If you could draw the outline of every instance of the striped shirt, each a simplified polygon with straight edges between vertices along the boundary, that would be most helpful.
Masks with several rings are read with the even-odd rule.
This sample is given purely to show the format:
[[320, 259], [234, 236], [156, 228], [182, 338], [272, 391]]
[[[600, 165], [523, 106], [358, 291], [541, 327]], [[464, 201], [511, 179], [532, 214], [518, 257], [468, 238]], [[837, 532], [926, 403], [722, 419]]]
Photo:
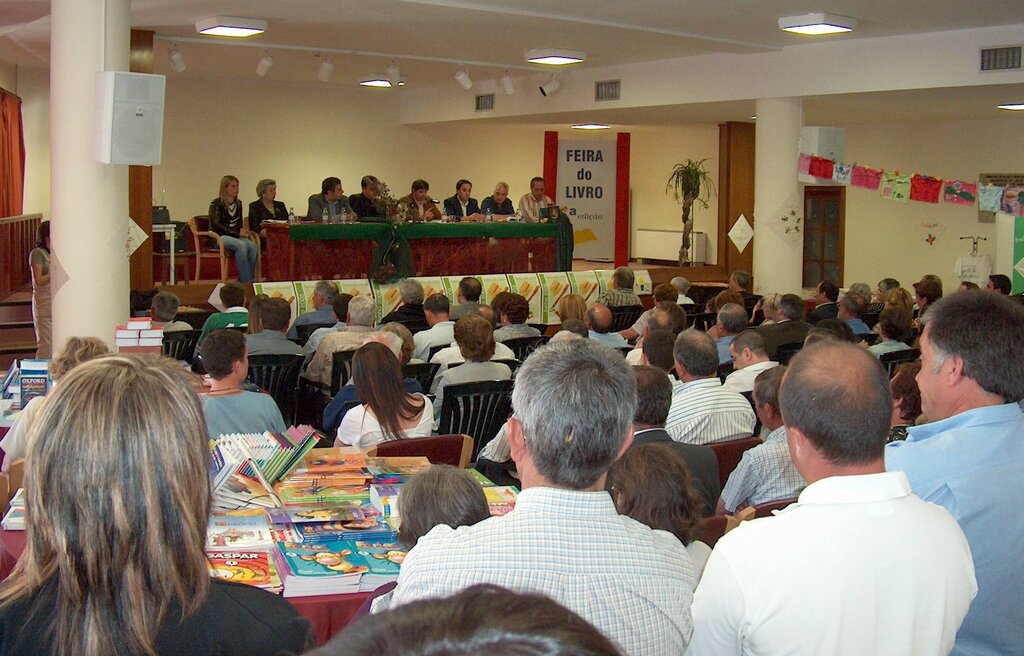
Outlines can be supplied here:
[[751, 505], [759, 505], [798, 496], [799, 492], [805, 487], [806, 483], [792, 462], [788, 446], [785, 426], [781, 426], [768, 434], [764, 443], [744, 452], [737, 467], [730, 475], [722, 494], [726, 510], [732, 513], [745, 502]]
[[521, 197], [519, 204], [519, 210], [526, 219], [530, 221], [536, 221], [540, 220], [540, 210], [551, 206], [554, 204], [552, 199], [546, 195], [542, 195], [541, 200], [536, 200], [530, 192]]
[[490, 583], [517, 591], [543, 593], [587, 619], [631, 656], [683, 654], [693, 630], [690, 611], [694, 573], [688, 552], [674, 536], [661, 530], [653, 530], [628, 517], [618, 514], [608, 492], [590, 492], [533, 486], [521, 492], [512, 513], [455, 529], [440, 524], [420, 540], [403, 561], [391, 608], [419, 599], [446, 596], [476, 584]]
[[749, 437], [752, 433], [756, 419], [750, 404], [741, 394], [723, 388], [717, 376], [685, 382], [675, 388], [665, 429], [675, 441], [700, 445]]

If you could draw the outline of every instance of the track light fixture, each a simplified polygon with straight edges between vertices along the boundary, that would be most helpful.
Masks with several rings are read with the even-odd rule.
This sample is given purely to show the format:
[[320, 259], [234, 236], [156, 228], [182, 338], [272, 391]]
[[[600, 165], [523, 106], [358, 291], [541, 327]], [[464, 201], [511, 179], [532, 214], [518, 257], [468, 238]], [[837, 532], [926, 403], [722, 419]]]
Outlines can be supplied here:
[[260, 59], [256, 68], [256, 74], [261, 77], [265, 77], [273, 65], [273, 59], [265, 50]]
[[392, 61], [386, 68], [386, 75], [390, 86], [395, 87], [400, 86], [401, 78], [399, 68], [396, 62]]
[[500, 84], [505, 95], [513, 95], [515, 90], [511, 73], [507, 69], [500, 78]]
[[466, 67], [460, 67], [455, 74], [455, 79], [464, 90], [468, 90], [472, 88], [474, 83], [469, 76]]
[[318, 80], [325, 83], [329, 81], [334, 71], [334, 64], [329, 58], [323, 57], [319, 65], [316, 76]]
[[175, 73], [181, 73], [185, 71], [187, 67], [185, 59], [178, 49], [176, 44], [174, 44], [168, 54], [169, 65]]
[[561, 85], [559, 81], [553, 76], [550, 79], [539, 87], [540, 93], [546, 97], [556, 93], [560, 89]]

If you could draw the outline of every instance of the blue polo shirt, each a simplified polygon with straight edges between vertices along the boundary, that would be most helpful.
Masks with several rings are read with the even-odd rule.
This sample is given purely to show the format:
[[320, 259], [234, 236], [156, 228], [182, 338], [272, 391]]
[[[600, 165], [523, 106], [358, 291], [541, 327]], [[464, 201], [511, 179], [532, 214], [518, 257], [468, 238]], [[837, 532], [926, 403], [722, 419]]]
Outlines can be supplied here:
[[[287, 337], [293, 339], [298, 337], [296, 326], [314, 324], [333, 324], [338, 321], [334, 313], [332, 305], [328, 303], [315, 310], [305, 313], [296, 318], [293, 324], [287, 332]], [[344, 321], [344, 317], [340, 319]]]
[[[925, 500], [944, 506], [959, 523], [969, 542], [976, 571], [978, 593], [958, 633], [952, 654], [962, 656], [1024, 654], [1024, 517], [1019, 504], [1024, 485], [1024, 413], [1017, 402], [975, 409], [935, 422], [909, 428], [907, 440], [890, 443], [885, 450], [886, 470], [901, 470], [908, 476], [913, 493]], [[894, 557], [913, 558], [913, 554], [899, 554]]]

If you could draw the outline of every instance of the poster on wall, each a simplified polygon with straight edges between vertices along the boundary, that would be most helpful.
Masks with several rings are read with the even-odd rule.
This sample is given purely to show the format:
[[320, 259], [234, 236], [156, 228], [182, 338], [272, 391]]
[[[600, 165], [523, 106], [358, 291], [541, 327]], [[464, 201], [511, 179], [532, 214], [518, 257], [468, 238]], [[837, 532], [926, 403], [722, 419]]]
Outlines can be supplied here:
[[577, 141], [560, 141], [558, 143], [557, 195], [558, 203], [568, 208], [568, 213], [574, 227], [575, 248], [573, 257], [601, 261], [613, 261], [615, 244], [616, 154], [616, 142], [595, 140]]

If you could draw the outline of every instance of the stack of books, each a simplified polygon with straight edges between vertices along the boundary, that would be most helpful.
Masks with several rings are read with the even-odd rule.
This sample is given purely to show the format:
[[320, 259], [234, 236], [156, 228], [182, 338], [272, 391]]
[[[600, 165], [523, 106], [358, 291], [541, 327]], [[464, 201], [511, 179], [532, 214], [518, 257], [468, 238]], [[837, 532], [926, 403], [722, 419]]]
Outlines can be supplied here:
[[25, 501], [24, 488], [19, 488], [14, 496], [11, 500], [9, 510], [0, 522], [4, 530], [17, 530], [21, 531], [25, 530]]
[[275, 507], [282, 504], [272, 486], [298, 465], [317, 442], [315, 431], [309, 426], [290, 427], [285, 433], [266, 432], [261, 434], [223, 434], [215, 440], [211, 454], [213, 485], [213, 507], [218, 510], [228, 510], [255, 506], [262, 507]]
[[212, 514], [208, 523], [206, 551], [211, 576], [221, 579], [253, 586], [275, 592], [280, 592], [282, 583], [271, 553], [275, 549], [267, 517], [259, 509]]
[[282, 575], [285, 597], [296, 597], [329, 594], [340, 594], [374, 590], [381, 585], [397, 579], [400, 565], [405, 556], [404, 548], [392, 541], [336, 540], [317, 544], [283, 542], [278, 544], [273, 556]]
[[159, 355], [162, 351], [162, 347], [164, 331], [162, 327], [154, 327], [150, 318], [131, 318], [123, 325], [115, 327], [115, 345], [120, 353], [130, 352], [155, 354]]
[[24, 408], [33, 397], [44, 396], [48, 393], [50, 385], [49, 370], [49, 361], [41, 359], [22, 359], [19, 365], [19, 387], [20, 407]]

